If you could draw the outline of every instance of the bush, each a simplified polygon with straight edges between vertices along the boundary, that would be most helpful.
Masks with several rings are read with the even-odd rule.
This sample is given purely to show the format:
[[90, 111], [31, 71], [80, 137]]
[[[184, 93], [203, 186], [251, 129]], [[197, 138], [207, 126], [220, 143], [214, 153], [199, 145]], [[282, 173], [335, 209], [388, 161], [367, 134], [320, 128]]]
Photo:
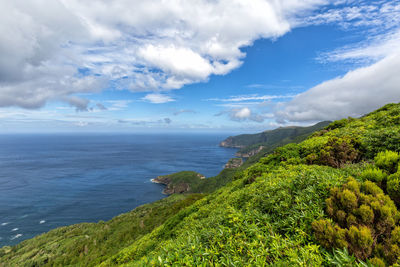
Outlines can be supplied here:
[[397, 204], [400, 203], [400, 172], [396, 172], [398, 173], [393, 174], [388, 177], [387, 187], [387, 191], [389, 195]]
[[400, 157], [398, 153], [397, 152], [389, 151], [385, 151], [377, 154], [375, 158], [375, 162], [376, 166], [392, 174], [396, 172], [397, 170], [398, 164]]
[[347, 249], [359, 259], [363, 260], [371, 258], [371, 263], [378, 264], [384, 263], [383, 259], [391, 264], [397, 261], [399, 254], [398, 244], [400, 246], [400, 228], [397, 224], [400, 214], [393, 202], [376, 184], [368, 180], [360, 184], [353, 178], [349, 178], [348, 182], [339, 188], [335, 187], [331, 189], [330, 196], [326, 201], [326, 212], [333, 221], [325, 219], [321, 219], [312, 223], [312, 227], [314, 231], [316, 239], [326, 248], [343, 248]]
[[344, 167], [345, 164], [350, 164], [356, 162], [360, 159], [361, 155], [360, 151], [358, 150], [359, 144], [356, 140], [347, 136], [342, 137], [330, 137], [325, 145], [321, 148], [315, 147], [313, 152], [305, 154], [306, 162], [309, 164], [318, 164], [325, 165], [333, 167], [338, 168]]
[[381, 170], [377, 168], [368, 168], [361, 173], [361, 179], [365, 181], [366, 180], [368, 180], [376, 183], [379, 185], [381, 185], [383, 181], [385, 181], [387, 176], [388, 175]]

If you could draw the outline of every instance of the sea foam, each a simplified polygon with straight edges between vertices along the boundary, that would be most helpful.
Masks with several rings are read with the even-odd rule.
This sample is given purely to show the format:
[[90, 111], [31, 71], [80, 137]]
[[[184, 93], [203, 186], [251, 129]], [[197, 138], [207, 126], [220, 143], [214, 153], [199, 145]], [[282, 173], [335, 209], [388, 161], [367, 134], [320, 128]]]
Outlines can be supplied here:
[[16, 239], [22, 236], [22, 234], [18, 234], [10, 238], [12, 240]]

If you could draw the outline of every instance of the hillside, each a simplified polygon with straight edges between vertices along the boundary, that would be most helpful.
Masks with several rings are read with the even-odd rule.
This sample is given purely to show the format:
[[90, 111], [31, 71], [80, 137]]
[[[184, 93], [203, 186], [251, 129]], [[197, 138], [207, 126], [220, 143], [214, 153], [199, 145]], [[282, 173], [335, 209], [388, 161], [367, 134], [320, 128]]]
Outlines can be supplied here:
[[163, 193], [168, 195], [178, 193], [185, 193], [190, 191], [206, 177], [194, 171], [182, 171], [167, 175], [159, 176], [151, 180], [152, 182], [162, 184], [166, 186], [163, 191]]
[[[350, 118], [334, 122], [322, 130], [316, 132], [299, 144], [287, 144], [245, 168], [224, 170], [220, 175], [226, 179], [205, 179], [197, 186], [210, 191], [209, 195], [173, 195], [161, 201], [146, 205], [105, 223], [93, 224], [81, 224], [58, 229], [26, 241], [12, 248], [7, 247], [0, 249], [0, 262], [5, 266], [67, 266], [79, 263], [86, 266], [112, 266], [116, 265], [133, 266], [206, 266], [211, 265], [242, 266], [246, 265], [261, 266], [269, 264], [278, 266], [387, 266], [400, 263], [400, 214], [397, 209], [400, 205], [400, 104], [390, 104], [359, 119]], [[121, 234], [120, 229], [134, 229], [132, 233]], [[149, 225], [141, 222], [143, 216], [150, 222], [157, 222]], [[100, 236], [92, 239], [98, 232]], [[142, 232], [141, 225], [146, 227]]]
[[326, 126], [331, 122], [328, 121], [324, 121], [308, 127], [300, 127], [296, 126], [282, 127], [272, 130], [270, 130], [255, 134], [244, 134], [235, 136], [231, 136], [226, 139], [220, 143], [220, 146], [227, 147], [231, 147], [240, 148], [237, 154], [238, 157], [249, 157], [254, 155], [261, 151], [262, 148], [266, 149], [270, 151], [279, 146], [294, 142], [299, 142], [305, 139], [312, 133], [316, 131], [321, 129]]

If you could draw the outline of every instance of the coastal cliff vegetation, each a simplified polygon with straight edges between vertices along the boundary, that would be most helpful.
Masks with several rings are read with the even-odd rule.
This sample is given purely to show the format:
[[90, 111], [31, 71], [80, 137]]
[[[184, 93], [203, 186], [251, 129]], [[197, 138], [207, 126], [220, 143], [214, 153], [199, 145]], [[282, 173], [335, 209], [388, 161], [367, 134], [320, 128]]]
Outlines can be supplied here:
[[13, 247], [0, 248], [0, 266], [215, 266], [262, 266], [266, 265], [285, 266], [395, 266], [400, 264], [400, 185], [400, 104], [390, 104], [360, 118], [349, 118], [337, 121], [316, 132], [300, 143], [291, 143], [277, 148], [267, 154], [248, 160], [242, 167], [224, 170], [219, 176], [201, 180], [196, 188], [201, 194], [175, 194], [155, 203], [148, 204], [106, 222], [94, 224], [80, 224], [57, 229], [23, 242]]

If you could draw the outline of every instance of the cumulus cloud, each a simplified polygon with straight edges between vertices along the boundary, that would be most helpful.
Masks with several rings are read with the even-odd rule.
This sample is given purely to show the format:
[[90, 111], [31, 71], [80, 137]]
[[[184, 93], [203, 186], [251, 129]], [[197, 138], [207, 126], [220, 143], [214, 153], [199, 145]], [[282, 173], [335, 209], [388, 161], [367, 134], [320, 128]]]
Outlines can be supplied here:
[[260, 123], [263, 122], [266, 118], [270, 118], [272, 114], [260, 114], [253, 112], [248, 107], [245, 107], [241, 108], [234, 108], [226, 111], [222, 111], [214, 115], [216, 116], [220, 116], [226, 114], [227, 114], [229, 118], [233, 121], [239, 122], [248, 121], [252, 121]]
[[[277, 38], [290, 30], [296, 17], [304, 15], [329, 1], [325, 0], [287, 0], [283, 1], [247, 0], [188, 1], [178, 0], [166, 1], [156, 0], [140, 1], [122, 0], [118, 1], [42, 0], [0, 1], [0, 102], [0, 106], [17, 106], [25, 108], [37, 108], [43, 106], [48, 100], [63, 100], [83, 110], [82, 102], [70, 97], [78, 93], [97, 92], [107, 87], [110, 80], [116, 88], [150, 92], [175, 89], [191, 83], [205, 81], [212, 75], [223, 75], [240, 66], [245, 55], [240, 49], [245, 46], [251, 45], [254, 40], [261, 38]], [[148, 98], [155, 97], [150, 94]]]

